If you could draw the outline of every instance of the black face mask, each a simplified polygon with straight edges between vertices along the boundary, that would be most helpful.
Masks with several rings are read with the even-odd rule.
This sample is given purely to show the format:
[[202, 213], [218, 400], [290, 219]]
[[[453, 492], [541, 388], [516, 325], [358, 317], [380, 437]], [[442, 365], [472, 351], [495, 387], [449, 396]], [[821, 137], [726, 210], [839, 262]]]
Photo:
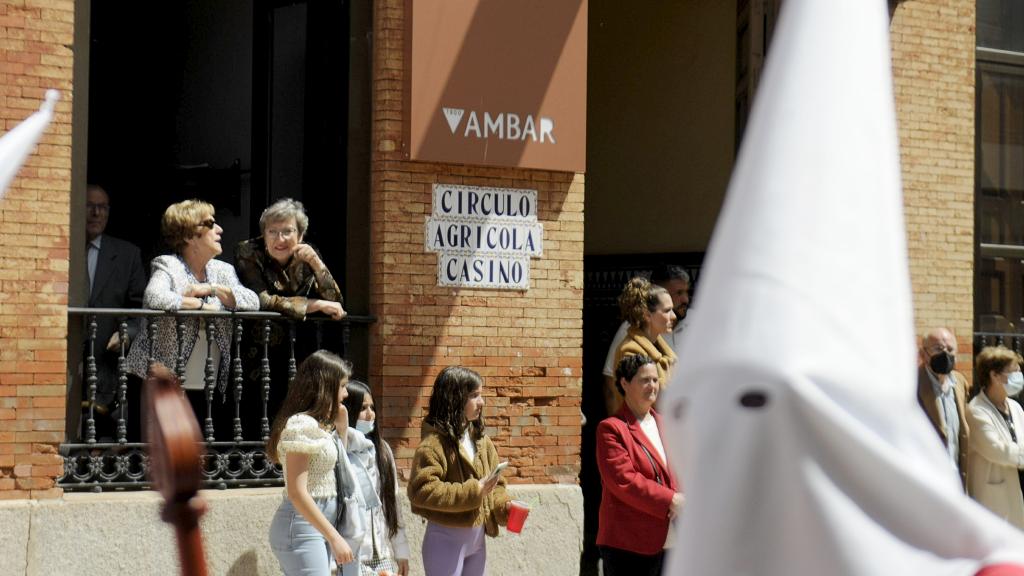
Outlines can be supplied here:
[[955, 365], [955, 357], [953, 354], [946, 352], [940, 352], [930, 358], [929, 365], [932, 371], [937, 374], [944, 375], [949, 374], [953, 369]]

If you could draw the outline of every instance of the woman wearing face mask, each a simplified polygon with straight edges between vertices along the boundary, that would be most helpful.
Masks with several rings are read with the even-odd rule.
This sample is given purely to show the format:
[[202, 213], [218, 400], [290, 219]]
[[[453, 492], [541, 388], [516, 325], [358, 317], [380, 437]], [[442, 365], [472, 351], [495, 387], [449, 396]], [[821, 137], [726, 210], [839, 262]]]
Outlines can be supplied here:
[[351, 380], [347, 386], [348, 395], [343, 402], [348, 410], [347, 456], [362, 495], [361, 502], [362, 525], [365, 530], [362, 540], [353, 546], [356, 556], [360, 562], [360, 574], [376, 576], [384, 571], [404, 576], [409, 574], [409, 548], [400, 511], [397, 505], [396, 494], [398, 489], [396, 465], [391, 447], [381, 437], [377, 422], [374, 401], [368, 386], [361, 381]]
[[1018, 528], [1024, 529], [1024, 498], [1021, 487], [1021, 471], [1024, 467], [1024, 411], [1019, 403], [1011, 397], [1019, 394], [1024, 386], [1024, 376], [1021, 372], [1022, 357], [1015, 352], [1000, 346], [984, 348], [978, 355], [976, 362], [977, 394], [969, 403], [968, 413], [970, 456], [968, 471], [968, 492], [980, 503]]
[[[670, 295], [665, 288], [654, 284], [642, 277], [637, 277], [630, 280], [624, 288], [618, 301], [622, 318], [630, 323], [626, 336], [616, 353], [613, 366], [617, 366], [625, 356], [642, 354], [652, 359], [657, 367], [660, 387], [664, 388], [668, 384], [670, 370], [676, 362], [677, 358], [671, 347], [662, 336], [670, 332], [676, 320]], [[623, 398], [614, 385], [614, 381], [608, 381], [605, 386], [606, 413], [610, 416], [617, 414], [622, 405]]]

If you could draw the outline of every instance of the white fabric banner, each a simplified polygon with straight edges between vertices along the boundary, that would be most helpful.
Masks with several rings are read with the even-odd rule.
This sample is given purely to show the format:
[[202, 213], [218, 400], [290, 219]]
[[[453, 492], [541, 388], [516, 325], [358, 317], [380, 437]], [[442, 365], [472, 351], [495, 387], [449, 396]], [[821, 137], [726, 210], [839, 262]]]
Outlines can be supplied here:
[[972, 575], [982, 566], [1001, 560], [1024, 562], [1024, 536], [962, 494], [957, 475], [916, 400], [915, 347], [890, 59], [888, 14], [884, 0], [786, 0], [727, 195], [703, 268], [681, 348], [686, 351], [660, 404], [668, 432], [670, 458], [683, 481], [686, 500], [668, 563], [668, 574], [714, 576]]
[[56, 103], [59, 99], [59, 91], [51, 89], [47, 91], [45, 100], [40, 109], [0, 138], [0, 199], [4, 196], [7, 188], [51, 121]]

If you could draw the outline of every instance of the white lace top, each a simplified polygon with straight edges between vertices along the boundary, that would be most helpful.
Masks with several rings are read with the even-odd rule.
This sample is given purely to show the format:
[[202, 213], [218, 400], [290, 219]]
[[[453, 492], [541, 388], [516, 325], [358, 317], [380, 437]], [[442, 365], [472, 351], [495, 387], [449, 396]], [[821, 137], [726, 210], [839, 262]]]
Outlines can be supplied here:
[[316, 420], [308, 415], [299, 413], [288, 418], [277, 446], [279, 459], [285, 469], [285, 478], [287, 479], [286, 461], [288, 453], [301, 453], [310, 455], [307, 483], [308, 493], [315, 499], [335, 498], [337, 493], [334, 469], [337, 461], [337, 450], [332, 434], [320, 427]]

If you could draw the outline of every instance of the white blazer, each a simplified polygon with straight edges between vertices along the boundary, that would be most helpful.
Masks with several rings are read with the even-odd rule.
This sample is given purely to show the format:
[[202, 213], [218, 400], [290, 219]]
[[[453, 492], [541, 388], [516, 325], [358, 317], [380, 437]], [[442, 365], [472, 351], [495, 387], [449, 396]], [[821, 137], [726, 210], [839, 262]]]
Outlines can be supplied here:
[[970, 429], [969, 443], [970, 449], [968, 475], [968, 491], [971, 496], [991, 511], [1015, 526], [1024, 530], [1024, 503], [1018, 470], [1024, 467], [1024, 410], [1019, 403], [1012, 399], [1007, 400], [1018, 441], [1013, 442], [1008, 426], [1000, 413], [984, 393], [980, 393], [969, 403], [967, 415]]

